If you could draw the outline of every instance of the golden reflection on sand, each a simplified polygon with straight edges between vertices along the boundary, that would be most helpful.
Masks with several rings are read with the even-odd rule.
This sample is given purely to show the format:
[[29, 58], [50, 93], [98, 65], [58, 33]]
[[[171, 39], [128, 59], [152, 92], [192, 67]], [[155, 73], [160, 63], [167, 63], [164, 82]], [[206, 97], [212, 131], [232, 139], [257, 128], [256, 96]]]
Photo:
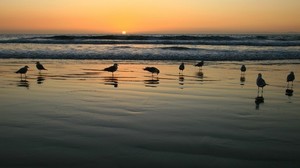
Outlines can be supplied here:
[[[137, 153], [144, 163], [149, 163], [148, 158], [155, 159], [160, 163], [162, 156], [166, 162], [172, 162], [184, 157], [182, 164], [184, 168], [187, 159], [195, 163], [220, 158], [222, 163], [230, 155], [229, 161], [238, 160], [241, 165], [257, 161], [273, 167], [281, 163], [280, 167], [292, 167], [283, 165], [288, 162], [297, 163], [300, 151], [295, 148], [299, 143], [300, 120], [299, 109], [300, 96], [298, 95], [300, 84], [297, 75], [292, 90], [286, 90], [286, 72], [293, 70], [295, 75], [300, 74], [299, 64], [264, 64], [256, 62], [247, 62], [247, 77], [246, 84], [241, 87], [240, 74], [240, 62], [207, 62], [200, 75], [198, 67], [193, 66], [194, 62], [185, 62], [184, 76], [178, 74], [178, 62], [154, 61], [75, 60], [43, 60], [43, 64], [47, 67], [48, 71], [41, 74], [36, 69], [32, 68], [28, 71], [26, 79], [20, 79], [20, 75], [14, 73], [17, 68], [27, 64], [32, 67], [37, 60], [0, 60], [0, 101], [1, 113], [0, 121], [2, 137], [5, 143], [0, 143], [1, 149], [5, 153], [1, 163], [7, 159], [13, 161], [17, 158], [23, 158], [24, 163], [29, 161], [36, 164], [36, 158], [46, 160], [53, 154], [57, 154], [59, 164], [74, 158], [86, 158], [79, 167], [84, 167], [90, 158], [105, 158], [98, 163], [104, 167], [108, 157], [112, 161], [120, 161], [123, 166], [124, 157], [129, 158], [128, 163], [136, 163]], [[259, 71], [263, 71], [264, 77], [269, 84], [265, 89], [263, 97], [257, 97], [256, 77]], [[155, 66], [161, 70], [158, 76], [148, 73], [142, 69], [147, 66]], [[115, 63], [119, 64], [118, 70], [113, 74], [101, 70]], [[139, 163], [133, 166], [124, 167], [141, 167]], [[274, 163], [274, 158], [281, 161]], [[28, 153], [34, 154], [24, 158]], [[52, 163], [54, 159], [50, 159], [48, 163]], [[212, 164], [208, 161], [207, 165]], [[112, 165], [116, 167], [121, 165]]]

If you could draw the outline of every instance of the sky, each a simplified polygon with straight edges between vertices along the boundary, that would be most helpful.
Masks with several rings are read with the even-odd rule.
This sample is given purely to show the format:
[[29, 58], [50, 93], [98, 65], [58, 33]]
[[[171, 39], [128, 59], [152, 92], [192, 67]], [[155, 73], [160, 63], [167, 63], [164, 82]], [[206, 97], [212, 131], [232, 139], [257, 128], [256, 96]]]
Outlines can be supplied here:
[[0, 0], [0, 33], [89, 33], [117, 34], [125, 31], [129, 34], [139, 34], [143, 33], [158, 34], [165, 34], [182, 33], [186, 34], [207, 33], [300, 33], [300, 0]]

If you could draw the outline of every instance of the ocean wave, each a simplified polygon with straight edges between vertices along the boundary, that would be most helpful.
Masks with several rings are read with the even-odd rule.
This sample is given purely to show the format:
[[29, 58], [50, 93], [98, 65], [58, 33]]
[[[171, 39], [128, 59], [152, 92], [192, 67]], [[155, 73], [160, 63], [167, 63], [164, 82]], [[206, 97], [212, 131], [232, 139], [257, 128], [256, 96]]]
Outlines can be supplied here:
[[114, 46], [113, 49], [129, 49], [133, 47], [130, 46]]
[[171, 50], [197, 50], [197, 48], [193, 48], [178, 46], [173, 46], [169, 47], [161, 47], [158, 49]]
[[300, 35], [39, 35], [34, 35], [30, 36], [25, 36], [7, 38], [7, 36], [0, 36], [0, 43], [22, 43], [45, 44], [108, 44], [149, 44], [182, 45], [226, 45], [233, 46], [237, 45], [248, 46], [300, 46]]
[[87, 52], [87, 51], [57, 51], [26, 50], [10, 51], [0, 50], [0, 58], [14, 58], [25, 59], [23, 58], [32, 59], [106, 59], [129, 60], [196, 60], [219, 61], [230, 61], [253, 60], [272, 60], [295, 59], [300, 59], [300, 54], [296, 51], [263, 51], [259, 52], [255, 51], [248, 51], [242, 52], [221, 50], [217, 51], [211, 50], [201, 50], [193, 52], [179, 51], [158, 51], [154, 50], [152, 53], [151, 51], [135, 52], [121, 51], [117, 52], [114, 50], [108, 50], [103, 52], [91, 51]]
[[265, 60], [288, 59], [300, 59], [300, 35], [4, 35], [0, 35], [0, 58], [33, 58], [41, 59], [45, 58], [50, 59], [112, 59], [145, 60]]

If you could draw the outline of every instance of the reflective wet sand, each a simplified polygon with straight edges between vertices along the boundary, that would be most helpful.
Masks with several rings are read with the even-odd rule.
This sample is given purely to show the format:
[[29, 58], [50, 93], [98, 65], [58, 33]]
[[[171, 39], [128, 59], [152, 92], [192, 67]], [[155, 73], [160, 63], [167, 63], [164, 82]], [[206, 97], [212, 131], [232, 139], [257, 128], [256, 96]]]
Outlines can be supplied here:
[[[186, 61], [183, 75], [178, 75], [178, 67], [181, 62], [149, 61], [76, 60], [39, 60], [49, 70], [39, 73], [34, 64], [38, 60], [1, 59], [0, 64], [0, 108], [0, 145], [1, 151], [0, 166], [7, 167], [145, 167], [299, 167], [300, 142], [300, 117], [299, 108], [300, 102], [299, 61], [221, 62], [208, 62], [203, 67], [201, 73], [194, 65], [196, 61]], [[256, 76], [261, 72], [269, 85], [264, 88], [263, 101], [257, 98]], [[286, 77], [290, 71], [294, 71], [296, 77], [292, 90], [286, 94]], [[19, 75], [14, 73], [17, 69], [26, 65], [30, 66], [26, 79], [21, 79]], [[118, 71], [113, 74], [100, 70], [117, 62], [119, 66]], [[142, 70], [147, 66], [154, 66], [160, 69], [161, 73], [157, 76]], [[241, 80], [240, 65], [246, 63], [247, 71]]]

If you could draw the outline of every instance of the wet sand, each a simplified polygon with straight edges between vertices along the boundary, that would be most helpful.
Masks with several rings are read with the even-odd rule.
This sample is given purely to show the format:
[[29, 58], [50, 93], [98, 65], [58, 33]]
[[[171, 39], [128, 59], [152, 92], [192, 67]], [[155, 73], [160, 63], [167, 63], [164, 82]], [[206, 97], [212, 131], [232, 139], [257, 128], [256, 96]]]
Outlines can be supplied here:
[[[169, 61], [64, 60], [0, 59], [0, 108], [0, 167], [160, 167], [300, 167], [300, 117], [299, 108], [300, 102], [299, 61], [258, 61], [236, 62], [207, 62], [201, 72], [193, 65], [196, 61], [187, 61], [183, 75], [179, 75], [178, 67], [181, 62]], [[269, 85], [264, 88], [264, 102], [256, 102], [257, 93], [256, 78], [258, 73], [262, 73], [264, 78]], [[286, 77], [290, 71], [294, 71], [296, 76], [293, 86], [293, 95], [286, 95]], [[13, 72], [26, 65], [30, 67], [26, 80]], [[109, 72], [100, 71], [114, 63], [119, 63], [119, 70], [113, 75]], [[156, 66], [162, 72], [157, 76], [142, 70], [146, 66]], [[35, 66], [35, 61], [39, 61], [49, 70], [39, 73]], [[240, 68], [241, 64], [246, 64], [247, 68], [244, 81], [240, 81], [241, 75]]]

